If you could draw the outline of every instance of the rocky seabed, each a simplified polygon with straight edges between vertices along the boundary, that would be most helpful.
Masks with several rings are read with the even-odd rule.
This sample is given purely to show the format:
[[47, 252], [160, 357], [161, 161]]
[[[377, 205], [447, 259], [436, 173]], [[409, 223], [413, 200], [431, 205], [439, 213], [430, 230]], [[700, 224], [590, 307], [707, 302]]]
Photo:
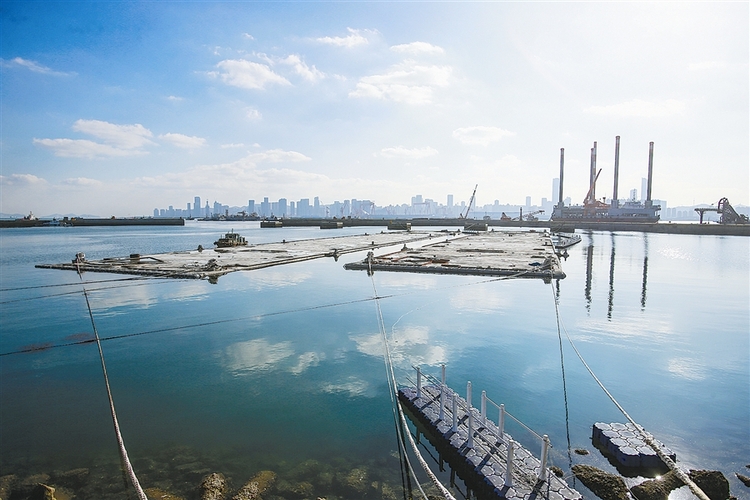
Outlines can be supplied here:
[[[324, 461], [310, 459], [294, 463], [282, 460], [272, 464], [262, 463], [250, 465], [235, 457], [232, 461], [206, 458], [187, 448], [175, 448], [155, 456], [133, 459], [133, 465], [141, 485], [150, 500], [306, 500], [374, 499], [395, 500], [403, 497], [400, 479], [398, 459], [395, 453], [387, 459], [358, 464], [342, 458]], [[40, 472], [27, 464], [14, 468], [14, 472], [0, 476], [0, 500], [130, 500], [135, 498], [134, 489], [127, 483], [119, 464], [108, 461], [81, 468]], [[423, 485], [428, 491], [431, 485]]]

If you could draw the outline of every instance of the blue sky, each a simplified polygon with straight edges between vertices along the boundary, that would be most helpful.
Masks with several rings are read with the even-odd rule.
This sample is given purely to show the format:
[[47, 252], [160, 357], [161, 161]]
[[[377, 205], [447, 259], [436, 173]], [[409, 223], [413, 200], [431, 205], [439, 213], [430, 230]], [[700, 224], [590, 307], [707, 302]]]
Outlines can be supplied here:
[[599, 196], [611, 196], [615, 135], [621, 135], [619, 196], [623, 199], [647, 174], [649, 140], [655, 142], [653, 195], [671, 206], [714, 202], [726, 195], [734, 205], [750, 203], [748, 73], [749, 3], [261, 2], [3, 2], [1, 6], [2, 150], [0, 211], [7, 213], [83, 213], [120, 216], [149, 214], [154, 207], [183, 207], [194, 198], [242, 206], [250, 199], [320, 197], [323, 204], [348, 198], [369, 199], [380, 205], [407, 203], [417, 193], [445, 204], [446, 194], [467, 201], [476, 183], [478, 203], [523, 203], [552, 197], [552, 178], [559, 175], [559, 148], [566, 148], [565, 195], [580, 203], [587, 192], [590, 147], [598, 141]]

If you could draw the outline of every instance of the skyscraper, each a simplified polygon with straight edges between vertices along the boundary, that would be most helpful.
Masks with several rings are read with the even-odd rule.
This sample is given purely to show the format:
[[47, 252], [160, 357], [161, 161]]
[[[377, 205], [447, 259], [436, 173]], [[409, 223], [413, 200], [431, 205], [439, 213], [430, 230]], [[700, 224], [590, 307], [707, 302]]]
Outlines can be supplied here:
[[193, 209], [195, 213], [191, 215], [194, 217], [199, 217], [201, 216], [200, 211], [201, 205], [201, 201], [200, 197], [196, 196], [194, 199]]
[[556, 206], [559, 202], [559, 195], [560, 179], [558, 178], [553, 178], [553, 183], [552, 190], [553, 188], [552, 197], [552, 203]]

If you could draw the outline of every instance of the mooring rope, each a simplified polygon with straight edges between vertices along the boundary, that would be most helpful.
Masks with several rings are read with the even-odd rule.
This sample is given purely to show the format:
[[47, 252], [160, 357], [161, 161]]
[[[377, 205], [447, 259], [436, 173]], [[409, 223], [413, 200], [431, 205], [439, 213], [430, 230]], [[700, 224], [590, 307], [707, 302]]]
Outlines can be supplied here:
[[618, 409], [635, 428], [639, 433], [643, 439], [654, 451], [669, 469], [674, 472], [683, 483], [688, 486], [692, 493], [696, 495], [700, 500], [710, 500], [698, 485], [694, 483], [686, 473], [680, 469], [670, 457], [665, 454], [661, 448], [654, 440], [653, 436], [634, 420], [614, 397], [595, 374], [589, 366], [573, 342], [560, 316], [558, 301], [554, 294], [554, 285], [553, 288], [553, 293], [558, 329], [562, 326], [567, 338], [575, 353], [586, 369], [599, 386]]
[[[450, 492], [440, 481], [432, 471], [422, 455], [410, 432], [408, 432], [408, 425], [403, 410], [399, 401], [398, 401], [397, 386], [390, 350], [387, 339], [387, 335], [381, 309], [373, 274], [369, 273], [371, 278], [374, 292], [380, 332], [382, 337], [384, 348], [384, 358], [385, 360], [391, 399], [394, 402], [401, 420], [401, 428], [397, 428], [397, 432], [401, 433], [401, 429], [407, 429], [406, 434], [413, 451], [417, 459], [425, 472], [433, 483], [443, 495], [446, 500], [456, 500]], [[404, 454], [409, 468], [420, 491], [425, 499], [428, 498], [418, 481], [413, 468], [406, 454]]]
[[[83, 291], [90, 319], [98, 348], [104, 380], [107, 392], [111, 414], [121, 459], [128, 477], [135, 490], [139, 500], [148, 500], [148, 499], [137, 478], [128, 456], [120, 430], [112, 395], [102, 348], [86, 289], [82, 283]], [[82, 281], [82, 275], [77, 262], [78, 274]]]

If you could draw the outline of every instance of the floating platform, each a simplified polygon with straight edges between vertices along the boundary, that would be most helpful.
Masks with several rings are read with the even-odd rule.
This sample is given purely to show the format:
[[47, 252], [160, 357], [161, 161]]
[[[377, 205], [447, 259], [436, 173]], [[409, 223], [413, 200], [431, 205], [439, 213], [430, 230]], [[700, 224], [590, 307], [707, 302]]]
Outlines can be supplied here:
[[439, 242], [416, 249], [404, 248], [400, 251], [344, 265], [346, 269], [356, 270], [451, 274], [490, 276], [510, 276], [526, 278], [561, 279], [565, 277], [548, 233], [532, 231], [494, 231], [485, 233], [468, 234], [463, 238]]
[[337, 260], [339, 256], [353, 252], [371, 250], [388, 246], [398, 246], [439, 237], [443, 240], [464, 236], [458, 233], [426, 232], [415, 232], [407, 233], [384, 232], [380, 233], [290, 241], [223, 248], [203, 249], [150, 255], [134, 253], [127, 257], [105, 258], [101, 260], [83, 260], [57, 264], [37, 264], [37, 268], [59, 269], [64, 270], [115, 273], [161, 277], [201, 279], [214, 279], [234, 271], [252, 270], [326, 257], [332, 257]]
[[148, 218], [144, 217], [134, 218], [95, 218], [65, 217], [61, 219], [26, 219], [0, 220], [0, 228], [42, 227], [47, 226], [64, 227], [117, 226], [184, 226], [186, 221], [182, 218]]
[[[595, 423], [592, 427], [592, 440], [599, 450], [615, 460], [620, 467], [667, 470], [667, 466], [663, 462], [654, 449], [647, 444], [644, 438], [632, 423]], [[651, 438], [663, 453], [674, 461], [676, 457], [674, 452], [657, 440]]]
[[[515, 500], [526, 499], [579, 500], [583, 496], [563, 480], [550, 472], [546, 465], [546, 452], [542, 451], [544, 457], [540, 460], [492, 422], [483, 416], [479, 409], [470, 407], [466, 401], [444, 384], [433, 384], [419, 387], [419, 381], [417, 387], [400, 388], [398, 395], [410, 418], [422, 428], [425, 435], [444, 458], [473, 491], [478, 499], [502, 499]], [[507, 471], [509, 462], [511, 471], [510, 476]], [[512, 445], [512, 450], [509, 457], [508, 448]], [[445, 393], [441, 398], [441, 386]], [[456, 417], [454, 426], [454, 407]]]

